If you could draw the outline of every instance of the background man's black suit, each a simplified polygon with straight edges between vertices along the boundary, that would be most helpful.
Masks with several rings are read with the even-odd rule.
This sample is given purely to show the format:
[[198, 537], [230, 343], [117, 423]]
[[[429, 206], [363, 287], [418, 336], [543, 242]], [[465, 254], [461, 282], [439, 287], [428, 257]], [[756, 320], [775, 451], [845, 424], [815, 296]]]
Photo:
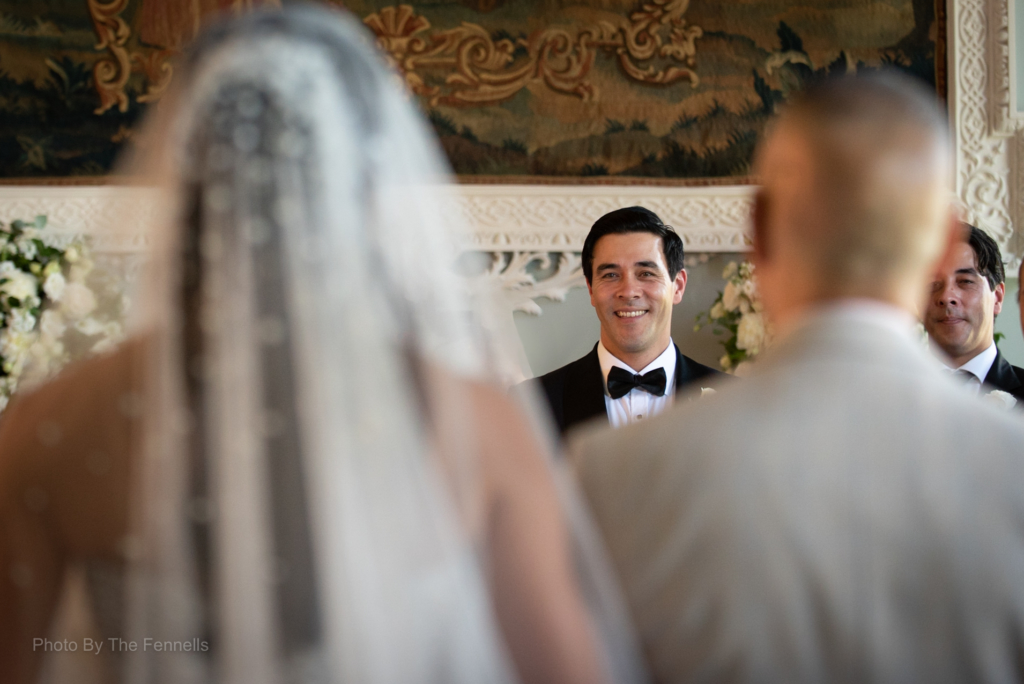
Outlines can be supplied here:
[[[1007, 392], [1018, 399], [1017, 408], [1024, 408], [1024, 369], [1011, 365], [997, 349], [997, 355], [984, 381], [986, 386]], [[981, 392], [988, 393], [988, 389], [983, 387]]]
[[[539, 383], [550, 408], [560, 433], [564, 436], [568, 429], [578, 424], [603, 415], [607, 419], [605, 400], [604, 381], [595, 344], [590, 353], [577, 360], [537, 378], [522, 383]], [[713, 378], [716, 384], [727, 375], [721, 372], [699, 363], [680, 353], [679, 349], [673, 345], [677, 354], [675, 389], [677, 394], [688, 385], [703, 378]]]

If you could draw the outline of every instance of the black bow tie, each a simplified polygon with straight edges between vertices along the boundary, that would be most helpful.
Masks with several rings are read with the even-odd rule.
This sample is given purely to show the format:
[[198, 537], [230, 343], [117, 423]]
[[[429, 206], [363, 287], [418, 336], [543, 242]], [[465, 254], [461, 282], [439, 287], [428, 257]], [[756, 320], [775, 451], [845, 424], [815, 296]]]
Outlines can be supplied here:
[[658, 368], [642, 375], [632, 373], [620, 367], [613, 367], [608, 374], [607, 385], [608, 391], [611, 398], [616, 399], [623, 397], [635, 388], [640, 388], [656, 396], [661, 396], [665, 394], [667, 379], [664, 368]]

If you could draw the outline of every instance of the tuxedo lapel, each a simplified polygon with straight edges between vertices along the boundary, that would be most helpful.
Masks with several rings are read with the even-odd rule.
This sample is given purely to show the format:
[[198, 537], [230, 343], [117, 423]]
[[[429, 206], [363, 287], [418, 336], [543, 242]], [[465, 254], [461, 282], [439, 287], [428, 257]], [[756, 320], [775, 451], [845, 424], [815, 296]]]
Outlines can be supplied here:
[[1022, 392], [1022, 384], [1014, 369], [997, 349], [997, 355], [985, 379], [985, 384], [989, 385], [997, 389], [1005, 391], [1016, 396]]
[[687, 359], [680, 351], [678, 347], [673, 343], [676, 354], [676, 365], [674, 383], [674, 393], [679, 395], [690, 379], [690, 369], [688, 368]]
[[601, 416], [607, 420], [607, 412], [605, 402], [604, 383], [597, 351], [597, 344], [591, 352], [573, 364], [568, 370], [565, 384], [564, 409], [564, 420], [567, 427]]

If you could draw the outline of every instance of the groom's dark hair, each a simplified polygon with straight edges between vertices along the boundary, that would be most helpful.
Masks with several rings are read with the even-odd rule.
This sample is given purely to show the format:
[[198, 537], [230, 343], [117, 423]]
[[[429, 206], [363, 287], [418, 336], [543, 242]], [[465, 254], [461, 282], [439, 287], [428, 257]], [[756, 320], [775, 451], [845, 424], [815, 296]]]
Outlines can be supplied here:
[[604, 215], [594, 223], [584, 243], [582, 253], [582, 268], [588, 284], [592, 282], [594, 248], [599, 239], [609, 234], [619, 234], [645, 232], [653, 234], [661, 238], [662, 248], [670, 279], [674, 279], [683, 267], [684, 251], [682, 240], [672, 227], [665, 224], [654, 212], [638, 205], [615, 210]]

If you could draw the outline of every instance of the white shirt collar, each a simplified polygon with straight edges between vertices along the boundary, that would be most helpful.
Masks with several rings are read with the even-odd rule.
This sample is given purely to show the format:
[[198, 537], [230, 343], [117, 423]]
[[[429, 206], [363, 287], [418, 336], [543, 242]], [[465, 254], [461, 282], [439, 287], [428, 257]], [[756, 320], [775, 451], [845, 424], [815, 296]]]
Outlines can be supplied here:
[[597, 351], [601, 368], [603, 384], [607, 395], [607, 377], [612, 367], [620, 367], [632, 373], [644, 374], [658, 368], [664, 368], [666, 375], [666, 395], [674, 389], [674, 376], [677, 359], [675, 346], [671, 338], [668, 345], [660, 355], [644, 368], [638, 371], [616, 357], [604, 347], [603, 343], [599, 342], [597, 346]]
[[991, 368], [997, 356], [997, 348], [994, 341], [989, 347], [959, 367], [951, 370], [965, 370], [973, 374], [980, 382], [984, 382], [984, 380]]

